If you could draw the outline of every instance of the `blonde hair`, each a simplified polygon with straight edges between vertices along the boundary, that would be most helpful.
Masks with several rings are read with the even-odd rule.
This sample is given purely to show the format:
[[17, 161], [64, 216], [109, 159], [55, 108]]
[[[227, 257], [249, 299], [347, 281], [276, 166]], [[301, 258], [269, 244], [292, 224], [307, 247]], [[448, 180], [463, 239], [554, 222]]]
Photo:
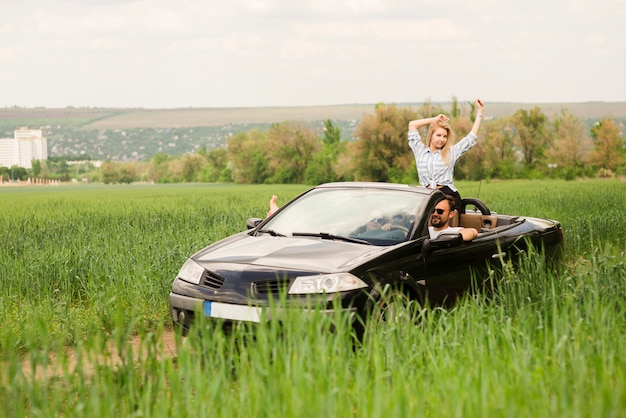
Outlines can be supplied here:
[[450, 164], [449, 158], [450, 159], [449, 153], [451, 145], [454, 143], [454, 134], [450, 127], [449, 123], [442, 121], [438, 119], [430, 124], [428, 129], [427, 138], [427, 146], [430, 147], [432, 137], [436, 129], [439, 128], [445, 129], [447, 133], [447, 140], [441, 149], [442, 158], [446, 165]]

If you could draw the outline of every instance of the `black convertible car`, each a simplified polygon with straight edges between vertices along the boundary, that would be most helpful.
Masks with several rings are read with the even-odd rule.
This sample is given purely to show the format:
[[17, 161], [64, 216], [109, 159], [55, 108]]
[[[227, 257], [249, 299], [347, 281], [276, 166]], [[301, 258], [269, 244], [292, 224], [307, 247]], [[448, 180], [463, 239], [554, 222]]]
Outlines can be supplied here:
[[477, 229], [480, 233], [472, 242], [463, 242], [459, 234], [443, 234], [435, 239], [429, 239], [428, 226], [434, 207], [444, 196], [440, 191], [416, 186], [382, 183], [345, 182], [324, 184], [306, 191], [283, 206], [267, 219], [248, 219], [246, 230], [212, 244], [193, 255], [183, 265], [174, 281], [169, 300], [172, 319], [175, 325], [188, 329], [196, 315], [220, 319], [228, 323], [235, 321], [260, 322], [269, 317], [270, 300], [278, 300], [281, 291], [287, 308], [306, 307], [314, 300], [325, 305], [329, 311], [338, 306], [364, 318], [378, 302], [386, 289], [393, 289], [408, 299], [433, 302], [449, 299], [470, 288], [476, 280], [487, 279], [493, 268], [514, 260], [533, 246], [546, 257], [558, 258], [563, 246], [563, 234], [559, 221], [493, 213], [479, 199], [464, 199], [465, 212], [457, 218], [458, 225]]

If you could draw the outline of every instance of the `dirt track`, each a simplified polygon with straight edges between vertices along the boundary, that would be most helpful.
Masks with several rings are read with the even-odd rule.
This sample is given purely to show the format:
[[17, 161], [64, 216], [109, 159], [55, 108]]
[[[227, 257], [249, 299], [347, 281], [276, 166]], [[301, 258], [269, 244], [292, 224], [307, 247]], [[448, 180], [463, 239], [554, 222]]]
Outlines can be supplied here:
[[[22, 362], [22, 371], [27, 378], [33, 377], [36, 379], [49, 378], [53, 376], [61, 375], [65, 369], [71, 372], [75, 371], [78, 363], [77, 354], [75, 350], [70, 348], [66, 352], [67, 361], [65, 366], [53, 352], [48, 357], [48, 363], [45, 367], [38, 364], [33, 375], [30, 356], [26, 356]], [[113, 342], [109, 342], [108, 347], [109, 355], [104, 355], [100, 356], [96, 359], [83, 355], [83, 372], [88, 375], [94, 372], [96, 368], [107, 365], [113, 367], [124, 362], [117, 351]], [[164, 329], [157, 344], [157, 348], [161, 350], [157, 357], [160, 359], [173, 358], [177, 357], [177, 350], [175, 338], [175, 334], [173, 330]], [[133, 352], [133, 359], [137, 359], [146, 354], [142, 350], [142, 339], [136, 335], [129, 342]]]

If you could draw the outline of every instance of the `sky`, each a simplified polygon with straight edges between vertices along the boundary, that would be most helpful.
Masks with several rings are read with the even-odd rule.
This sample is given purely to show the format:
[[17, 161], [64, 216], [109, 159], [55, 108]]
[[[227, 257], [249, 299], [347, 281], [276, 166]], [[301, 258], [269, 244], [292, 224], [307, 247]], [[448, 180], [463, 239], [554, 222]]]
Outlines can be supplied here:
[[573, 103], [595, 101], [626, 102], [626, 0], [522, 0], [140, 0], [0, 0], [0, 107], [77, 107], [172, 108], [308, 106], [350, 104], [447, 102], [451, 100], [526, 103]]

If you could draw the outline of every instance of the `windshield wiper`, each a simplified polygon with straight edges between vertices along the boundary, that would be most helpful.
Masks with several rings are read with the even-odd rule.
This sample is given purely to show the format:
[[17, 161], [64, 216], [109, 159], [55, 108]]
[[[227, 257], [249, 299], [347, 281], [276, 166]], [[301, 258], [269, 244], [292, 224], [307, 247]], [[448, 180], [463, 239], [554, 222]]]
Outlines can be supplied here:
[[293, 232], [291, 236], [318, 237], [324, 239], [337, 240], [354, 243], [373, 245], [368, 241], [364, 240], [355, 238], [348, 237], [322, 232], [318, 233], [298, 232]]
[[273, 236], [285, 237], [287, 235], [282, 234], [271, 229], [262, 229], [256, 232], [259, 233], [267, 233]]

